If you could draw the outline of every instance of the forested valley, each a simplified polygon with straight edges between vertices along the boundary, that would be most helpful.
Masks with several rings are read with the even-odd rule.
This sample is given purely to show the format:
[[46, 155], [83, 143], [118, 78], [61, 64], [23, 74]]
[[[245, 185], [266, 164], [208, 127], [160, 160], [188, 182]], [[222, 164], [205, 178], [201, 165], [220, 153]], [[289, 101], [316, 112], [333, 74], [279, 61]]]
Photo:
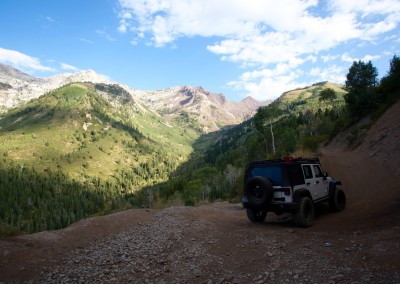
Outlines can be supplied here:
[[[166, 121], [150, 109], [136, 102], [120, 88], [104, 84], [74, 83], [51, 92], [22, 106], [11, 109], [0, 116], [0, 237], [63, 228], [83, 218], [131, 208], [158, 208], [176, 205], [192, 206], [218, 200], [240, 201], [243, 183], [243, 170], [248, 161], [273, 158], [310, 152], [318, 154], [319, 146], [367, 115], [375, 119], [400, 98], [400, 58], [394, 55], [387, 74], [379, 81], [376, 69], [371, 62], [354, 62], [347, 75], [345, 86], [324, 82], [317, 83], [309, 87], [287, 92], [267, 107], [260, 108], [254, 117], [234, 127], [211, 133], [202, 133], [186, 112], [172, 121]], [[346, 138], [350, 146], [355, 147], [369, 126], [354, 128]]]

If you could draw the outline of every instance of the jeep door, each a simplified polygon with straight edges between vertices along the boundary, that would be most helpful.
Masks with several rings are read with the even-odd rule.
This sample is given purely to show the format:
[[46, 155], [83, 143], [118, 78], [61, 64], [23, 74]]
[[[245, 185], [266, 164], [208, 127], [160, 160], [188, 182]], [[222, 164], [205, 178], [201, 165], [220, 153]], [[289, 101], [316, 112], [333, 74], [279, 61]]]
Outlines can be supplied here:
[[308, 165], [302, 165], [302, 167], [304, 175], [306, 187], [307, 187], [314, 201], [325, 196], [324, 191], [325, 186], [324, 182], [323, 173], [319, 165], [315, 164], [316, 165], [312, 164]]
[[324, 173], [321, 168], [319, 164], [313, 164], [312, 167], [314, 176], [315, 184], [316, 192], [317, 190], [318, 199], [326, 197], [328, 194], [328, 181], [324, 177]]

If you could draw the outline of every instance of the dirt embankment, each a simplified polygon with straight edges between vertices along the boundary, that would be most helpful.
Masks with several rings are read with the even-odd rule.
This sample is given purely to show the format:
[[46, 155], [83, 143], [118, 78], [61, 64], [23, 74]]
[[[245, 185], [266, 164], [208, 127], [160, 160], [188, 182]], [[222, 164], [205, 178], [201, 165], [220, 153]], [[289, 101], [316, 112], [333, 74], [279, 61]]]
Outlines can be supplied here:
[[346, 149], [339, 138], [323, 149], [322, 163], [331, 176], [341, 180], [348, 199], [347, 209], [339, 213], [332, 213], [324, 206], [318, 208], [319, 215], [311, 228], [303, 229], [295, 227], [290, 216], [269, 214], [264, 224], [254, 224], [249, 222], [240, 204], [219, 203], [198, 207], [174, 207], [162, 210], [130, 210], [106, 216], [83, 220], [63, 230], [33, 234], [0, 240], [0, 282], [59, 282], [170, 283], [382, 283], [400, 283], [400, 187], [398, 183], [400, 176], [400, 147], [399, 142], [400, 102], [393, 107], [372, 127], [361, 146], [355, 150]]

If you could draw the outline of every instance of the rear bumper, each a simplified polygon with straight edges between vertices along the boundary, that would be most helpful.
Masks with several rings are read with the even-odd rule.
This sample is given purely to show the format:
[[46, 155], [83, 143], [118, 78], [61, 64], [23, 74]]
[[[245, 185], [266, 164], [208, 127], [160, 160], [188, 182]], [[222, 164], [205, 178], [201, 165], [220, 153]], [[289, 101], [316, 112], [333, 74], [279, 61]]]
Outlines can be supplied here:
[[298, 209], [299, 209], [299, 203], [292, 202], [288, 203], [287, 202], [283, 203], [276, 202], [272, 202], [266, 205], [261, 208], [255, 208], [254, 206], [250, 204], [246, 196], [242, 196], [242, 204], [244, 208], [255, 209], [265, 209], [269, 212], [273, 212], [280, 213], [294, 211]]

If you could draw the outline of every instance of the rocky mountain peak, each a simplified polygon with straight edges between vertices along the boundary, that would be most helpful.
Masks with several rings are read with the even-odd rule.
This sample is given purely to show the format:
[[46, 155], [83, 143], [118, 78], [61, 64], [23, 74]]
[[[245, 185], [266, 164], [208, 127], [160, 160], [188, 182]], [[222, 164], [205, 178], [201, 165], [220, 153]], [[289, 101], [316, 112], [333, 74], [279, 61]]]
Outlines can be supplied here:
[[18, 105], [22, 102], [25, 102], [39, 97], [47, 92], [58, 88], [64, 85], [75, 82], [111, 83], [106, 76], [97, 74], [94, 70], [86, 70], [74, 73], [67, 73], [51, 76], [47, 78], [36, 78], [20, 71], [8, 65], [0, 64], [0, 82], [3, 86], [7, 86], [7, 88], [1, 88], [0, 93], [0, 107], [5, 108], [14, 107]]
[[261, 103], [250, 96], [245, 97], [240, 103], [241, 105], [246, 106], [253, 109], [257, 109], [259, 107], [263, 105], [267, 105], [269, 103]]
[[201, 87], [182, 86], [180, 87], [174, 87], [164, 90], [140, 92], [136, 92], [136, 95], [159, 112], [170, 119], [179, 116], [182, 112], [186, 112], [191, 118], [199, 122], [203, 131], [207, 132], [217, 130], [224, 126], [233, 125], [240, 123], [245, 119], [251, 117], [262, 104], [253, 99], [248, 99], [249, 103], [239, 103], [230, 101], [222, 94], [218, 94], [208, 91]]
[[40, 81], [40, 79], [27, 74], [20, 71], [11, 66], [4, 64], [0, 64], [0, 82], [5, 83], [9, 83], [5, 81], [10, 81], [18, 80], [22, 81], [31, 82]]

